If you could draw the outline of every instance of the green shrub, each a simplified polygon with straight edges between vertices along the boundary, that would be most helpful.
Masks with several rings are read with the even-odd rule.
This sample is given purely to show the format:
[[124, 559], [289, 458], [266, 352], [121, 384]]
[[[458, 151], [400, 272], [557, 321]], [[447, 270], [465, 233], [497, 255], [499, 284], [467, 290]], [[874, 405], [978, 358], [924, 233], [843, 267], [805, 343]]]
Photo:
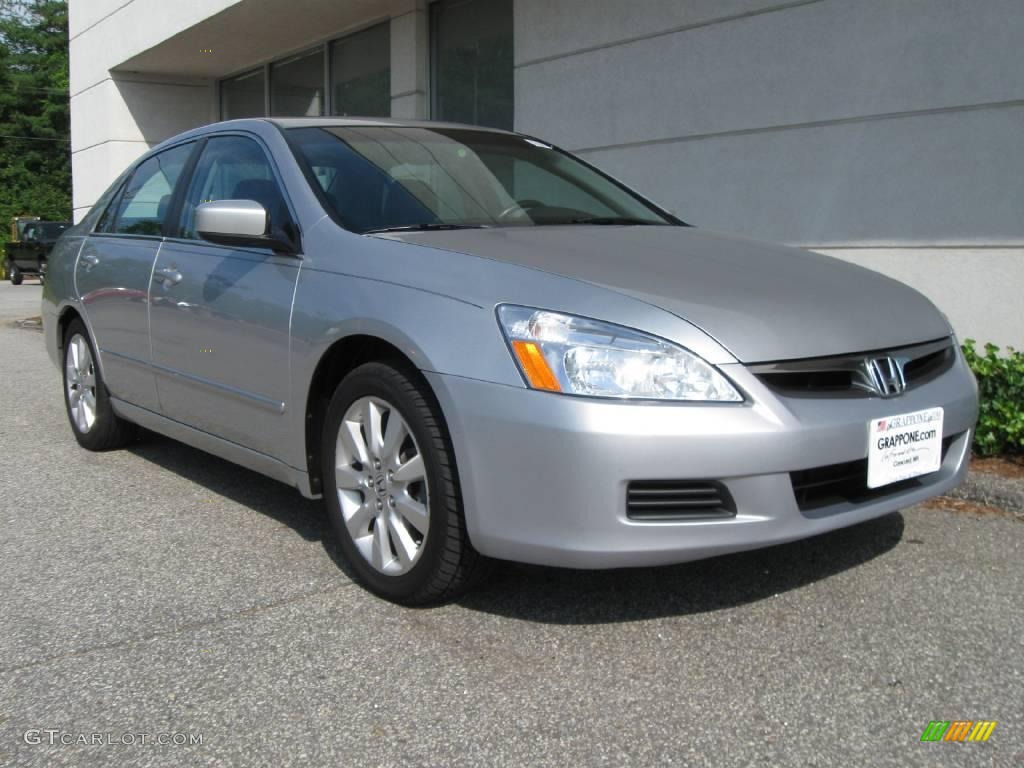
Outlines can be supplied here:
[[1007, 354], [1001, 356], [999, 346], [989, 343], [984, 345], [984, 354], [979, 354], [975, 347], [976, 342], [972, 339], [966, 339], [962, 347], [967, 361], [978, 381], [980, 405], [979, 418], [973, 444], [975, 454], [983, 456], [1024, 452], [1024, 352], [1020, 352], [1011, 347], [1007, 347]]

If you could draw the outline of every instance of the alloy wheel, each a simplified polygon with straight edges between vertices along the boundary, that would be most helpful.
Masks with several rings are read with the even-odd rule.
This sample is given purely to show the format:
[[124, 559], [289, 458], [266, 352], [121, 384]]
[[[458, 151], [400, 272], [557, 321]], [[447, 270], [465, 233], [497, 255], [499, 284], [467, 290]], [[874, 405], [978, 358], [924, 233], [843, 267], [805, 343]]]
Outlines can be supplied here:
[[379, 572], [393, 576], [407, 573], [422, 554], [429, 527], [429, 493], [423, 456], [407, 423], [395, 407], [379, 397], [365, 396], [354, 401], [346, 411], [336, 438], [335, 471], [338, 498], [347, 531], [362, 557]]
[[75, 424], [78, 430], [83, 433], [89, 432], [96, 420], [97, 409], [95, 365], [88, 342], [81, 334], [75, 334], [70, 339], [65, 360], [65, 381], [69, 407]]

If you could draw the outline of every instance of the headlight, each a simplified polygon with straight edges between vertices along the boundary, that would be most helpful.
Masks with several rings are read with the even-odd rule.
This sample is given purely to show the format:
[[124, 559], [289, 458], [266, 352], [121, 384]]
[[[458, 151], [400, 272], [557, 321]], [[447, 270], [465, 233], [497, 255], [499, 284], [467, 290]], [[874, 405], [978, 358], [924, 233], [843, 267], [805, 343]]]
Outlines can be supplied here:
[[502, 304], [498, 309], [498, 319], [524, 377], [532, 388], [569, 394], [605, 397], [718, 402], [741, 402], [743, 398], [724, 376], [698, 356], [682, 348], [652, 336], [617, 325], [549, 311]]

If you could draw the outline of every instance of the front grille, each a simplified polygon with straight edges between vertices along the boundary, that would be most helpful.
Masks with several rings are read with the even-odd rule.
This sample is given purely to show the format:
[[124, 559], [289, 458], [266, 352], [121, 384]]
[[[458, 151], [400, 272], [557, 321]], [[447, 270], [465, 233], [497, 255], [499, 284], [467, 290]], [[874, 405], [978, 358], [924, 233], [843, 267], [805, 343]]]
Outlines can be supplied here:
[[735, 505], [725, 486], [714, 481], [646, 480], [629, 482], [627, 489], [627, 515], [630, 519], [645, 521], [668, 521], [677, 520], [726, 518], [735, 516]]
[[950, 345], [908, 361], [904, 367], [904, 374], [908, 389], [932, 379], [949, 368], [955, 358], [954, 347]]
[[[866, 458], [859, 460], [791, 472], [790, 477], [798, 508], [802, 511], [812, 510], [842, 502], [863, 503], [921, 486], [928, 481], [928, 475], [922, 476], [872, 489], [867, 487], [868, 462]], [[944, 460], [949, 447], [956, 436], [944, 438], [942, 445], [942, 459]]]
[[790, 397], [852, 397], [861, 398], [877, 396], [865, 366], [866, 359], [887, 356], [900, 360], [903, 364], [905, 384], [908, 390], [922, 385], [942, 374], [952, 366], [955, 356], [952, 339], [946, 338], [937, 341], [895, 349], [819, 358], [763, 363], [750, 366], [749, 370], [771, 389]]

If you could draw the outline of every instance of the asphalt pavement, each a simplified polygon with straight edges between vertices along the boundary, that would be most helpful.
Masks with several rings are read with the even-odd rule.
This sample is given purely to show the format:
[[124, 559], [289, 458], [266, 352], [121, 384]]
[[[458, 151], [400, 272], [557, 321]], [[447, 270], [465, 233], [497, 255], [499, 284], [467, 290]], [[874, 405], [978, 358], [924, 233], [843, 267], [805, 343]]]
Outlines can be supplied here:
[[[1024, 607], [1024, 525], [1011, 514], [977, 514], [919, 507], [805, 542], [675, 567], [611, 572], [586, 572], [502, 565], [486, 585], [454, 605], [412, 611], [382, 602], [353, 584], [338, 554], [320, 507], [280, 484], [164, 438], [151, 437], [126, 450], [96, 455], [79, 449], [66, 422], [57, 370], [47, 361], [40, 332], [12, 326], [11, 320], [38, 313], [39, 287], [0, 285], [0, 382], [7, 397], [0, 415], [0, 522], [0, 766], [528, 766], [747, 765], [850, 766], [1016, 765], [1024, 763]], [[931, 720], [996, 720], [987, 743], [920, 743]]]

